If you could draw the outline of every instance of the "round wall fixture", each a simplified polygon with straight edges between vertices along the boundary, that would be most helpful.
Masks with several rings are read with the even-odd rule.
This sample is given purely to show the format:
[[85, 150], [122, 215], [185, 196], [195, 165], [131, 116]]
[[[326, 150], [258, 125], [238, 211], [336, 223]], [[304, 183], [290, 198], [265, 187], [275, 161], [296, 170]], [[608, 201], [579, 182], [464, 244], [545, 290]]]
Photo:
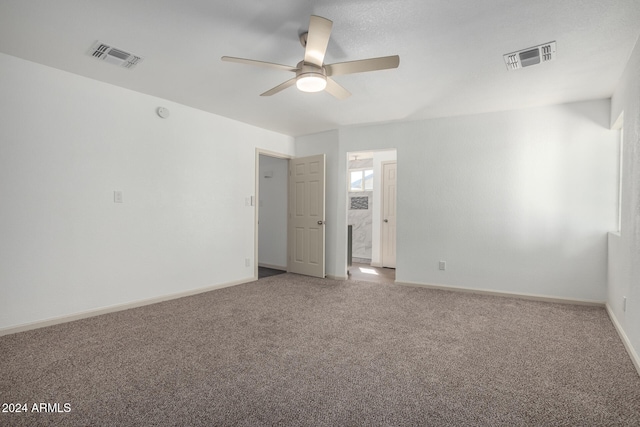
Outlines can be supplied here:
[[158, 107], [157, 109], [157, 113], [161, 118], [165, 118], [169, 117], [170, 113], [168, 109], [163, 107]]

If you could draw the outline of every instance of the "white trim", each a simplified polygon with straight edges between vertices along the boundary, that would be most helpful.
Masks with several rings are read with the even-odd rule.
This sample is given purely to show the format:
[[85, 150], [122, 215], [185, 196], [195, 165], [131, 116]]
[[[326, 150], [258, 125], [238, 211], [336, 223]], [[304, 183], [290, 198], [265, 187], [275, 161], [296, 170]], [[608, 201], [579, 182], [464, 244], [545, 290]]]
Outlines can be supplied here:
[[614, 326], [631, 360], [640, 376], [640, 357], [633, 347], [629, 339], [624, 330], [618, 321], [613, 311], [607, 302], [605, 306], [610, 319]]
[[198, 294], [224, 288], [238, 285], [255, 281], [257, 279], [251, 278], [209, 286], [151, 298], [99, 308], [84, 311], [76, 313], [18, 325], [0, 329], [0, 336], [12, 334], [78, 320], [139, 307]]
[[619, 115], [616, 120], [611, 127], [611, 130], [619, 130], [623, 128], [624, 120], [624, 111], [622, 111]]
[[512, 297], [531, 300], [578, 305], [596, 306], [605, 307], [605, 302], [604, 301], [563, 298], [548, 296], [544, 295], [509, 292], [482, 289], [478, 289], [443, 285], [438, 285], [413, 282], [404, 282], [395, 280], [395, 283], [399, 285], [408, 286], [413, 286], [452, 291], [499, 296]]
[[[622, 195], [623, 197], [624, 166], [624, 128], [620, 127], [619, 148], [619, 176], [618, 182], [619, 186], [618, 197], [618, 231], [621, 235], [622, 223], [622, 218], [623, 202]], [[623, 112], [621, 116], [622, 118]]]
[[258, 266], [261, 267], [279, 270], [287, 271], [287, 266], [281, 266], [264, 263], [259, 263]]

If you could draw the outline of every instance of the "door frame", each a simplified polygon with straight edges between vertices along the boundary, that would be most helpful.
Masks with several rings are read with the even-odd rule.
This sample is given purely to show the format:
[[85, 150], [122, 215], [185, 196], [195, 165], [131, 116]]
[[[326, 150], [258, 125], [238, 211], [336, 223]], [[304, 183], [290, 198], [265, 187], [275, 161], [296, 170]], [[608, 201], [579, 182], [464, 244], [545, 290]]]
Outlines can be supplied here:
[[[254, 269], [254, 280], [258, 280], [258, 276], [259, 234], [259, 204], [260, 196], [259, 192], [260, 170], [260, 155], [287, 160], [287, 162], [294, 157], [294, 156], [258, 148], [255, 149], [255, 179], [254, 218]], [[287, 260], [289, 257], [289, 240], [287, 237]], [[287, 192], [287, 198], [289, 198], [289, 190], [288, 179], [285, 191]], [[287, 234], [289, 226], [288, 209], [287, 210]]]
[[[397, 147], [381, 147], [374, 148], [348, 149], [344, 151], [344, 167], [340, 166], [344, 173], [344, 178], [339, 177], [344, 180], [344, 184], [340, 183], [339, 193], [343, 191], [345, 204], [344, 207], [344, 237], [340, 236], [340, 242], [344, 242], [345, 254], [345, 269], [348, 273], [349, 268], [346, 259], [346, 249], [348, 244], [347, 227], [349, 223], [349, 204], [350, 204], [348, 187], [350, 159], [352, 155], [362, 153], [374, 153], [374, 170], [376, 170], [376, 155], [382, 155], [393, 151], [393, 155], [383, 160], [379, 159], [380, 163], [380, 167], [376, 175], [380, 177], [380, 181], [375, 181], [380, 189], [382, 185], [382, 162], [395, 162], [397, 166], [399, 164]], [[377, 248], [378, 257], [374, 262], [374, 254], [372, 251], [372, 267], [382, 267], [381, 258], [382, 224], [382, 190], [378, 193], [376, 188], [374, 188], [374, 204], [375, 208], [373, 213], [372, 232], [372, 249]], [[398, 272], [396, 261], [396, 276]], [[380, 206], [377, 205], [378, 201], [380, 198]]]

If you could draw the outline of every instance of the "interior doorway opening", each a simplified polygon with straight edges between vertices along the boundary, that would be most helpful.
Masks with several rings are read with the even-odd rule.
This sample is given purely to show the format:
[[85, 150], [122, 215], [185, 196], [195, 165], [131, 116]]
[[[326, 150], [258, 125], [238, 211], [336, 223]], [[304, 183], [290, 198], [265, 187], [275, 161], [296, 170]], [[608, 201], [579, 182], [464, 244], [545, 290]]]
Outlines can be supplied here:
[[256, 243], [255, 266], [254, 277], [259, 278], [267, 277], [287, 272], [288, 244], [287, 236], [288, 216], [288, 173], [289, 157], [273, 153], [257, 150], [256, 191]]
[[[397, 164], [397, 153], [395, 149], [352, 152], [347, 153], [347, 217], [349, 246], [347, 263], [349, 277], [353, 279], [373, 281], [395, 281], [395, 208], [396, 204], [395, 183], [395, 171], [391, 176], [388, 169]], [[389, 185], [390, 175], [394, 182]], [[389, 177], [385, 178], [385, 171]]]

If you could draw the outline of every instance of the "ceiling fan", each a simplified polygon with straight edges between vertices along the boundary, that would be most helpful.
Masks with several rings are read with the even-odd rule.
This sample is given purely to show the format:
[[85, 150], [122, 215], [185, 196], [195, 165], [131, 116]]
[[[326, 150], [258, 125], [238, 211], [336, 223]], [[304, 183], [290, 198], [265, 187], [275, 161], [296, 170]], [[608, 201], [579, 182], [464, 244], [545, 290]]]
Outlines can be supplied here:
[[306, 92], [318, 92], [325, 90], [338, 99], [346, 99], [352, 94], [330, 77], [342, 75], [396, 68], [400, 65], [398, 55], [330, 64], [323, 63], [332, 28], [333, 22], [323, 17], [311, 15], [308, 31], [300, 35], [300, 40], [305, 50], [304, 59], [298, 63], [295, 67], [268, 62], [225, 56], [221, 57], [222, 61], [234, 62], [293, 72], [296, 76], [275, 87], [261, 94], [261, 96], [271, 96], [295, 84], [299, 90]]

